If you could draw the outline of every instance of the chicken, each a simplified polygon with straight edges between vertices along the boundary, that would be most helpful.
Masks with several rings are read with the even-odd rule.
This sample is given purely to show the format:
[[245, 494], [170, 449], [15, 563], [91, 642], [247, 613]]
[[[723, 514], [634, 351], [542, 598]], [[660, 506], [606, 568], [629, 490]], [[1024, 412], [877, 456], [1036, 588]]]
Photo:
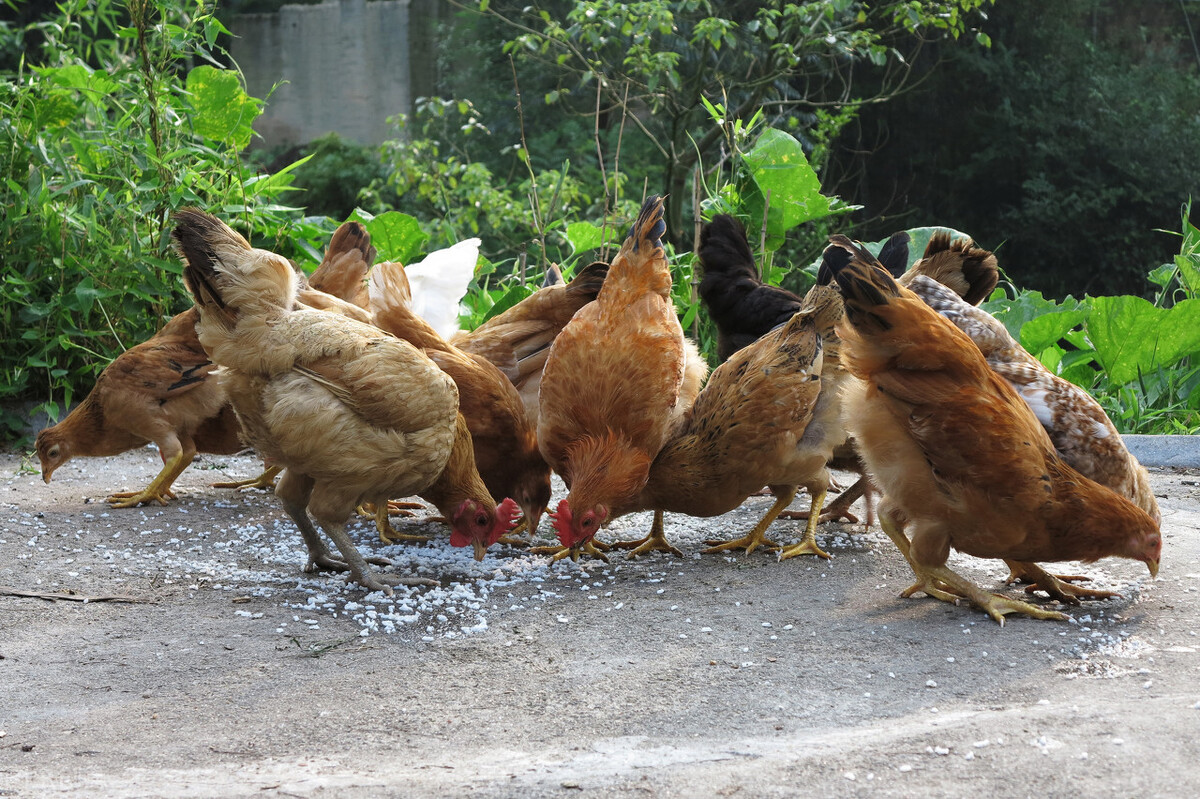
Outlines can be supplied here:
[[[454, 461], [453, 450], [471, 445], [465, 425], [458, 421], [458, 393], [451, 378], [411, 345], [368, 325], [321, 311], [295, 307], [297, 277], [285, 258], [254, 248], [221, 221], [194, 208], [178, 211], [172, 238], [184, 262], [184, 280], [199, 306], [199, 340], [214, 362], [224, 367], [221, 378], [249, 442], [263, 455], [286, 468], [275, 491], [299, 528], [309, 552], [308, 571], [324, 568], [349, 571], [352, 579], [366, 588], [390, 593], [394, 584], [427, 584], [429, 580], [374, 573], [345, 531], [345, 521], [357, 505], [369, 501], [384, 509], [389, 496], [408, 496], [431, 487]], [[464, 504], [451, 518], [463, 535], [471, 536], [477, 509]], [[311, 520], [315, 520], [339, 549], [342, 559], [334, 559]]]
[[813, 505], [802, 545], [820, 555], [814, 535], [829, 478], [826, 463], [830, 455], [824, 435], [816, 434], [811, 445], [807, 431], [830, 420], [816, 417], [831, 407], [836, 416], [837, 403], [820, 403], [827, 395], [822, 384], [822, 333], [829, 333], [841, 315], [841, 298], [829, 287], [816, 287], [806, 300], [804, 308], [783, 325], [740, 350], [713, 372], [704, 388], [652, 464], [648, 481], [633, 504], [614, 507], [614, 516], [637, 510], [655, 509], [654, 529], [648, 539], [661, 537], [664, 510], [708, 518], [731, 511], [764, 485], [769, 485], [777, 501], [750, 533], [734, 542], [716, 542], [713, 551], [745, 546], [748, 553], [761, 545], [773, 546], [764, 533], [794, 498], [799, 484], [807, 486]]
[[516, 389], [499, 369], [483, 357], [464, 352], [446, 341], [413, 311], [409, 303], [410, 295], [404, 267], [393, 263], [377, 264], [370, 277], [369, 293], [374, 323], [380, 328], [418, 347], [453, 379], [458, 389], [459, 408], [470, 430], [478, 473], [493, 496], [513, 499], [522, 509], [533, 534], [550, 498], [550, 468], [539, 452], [535, 433]]
[[443, 249], [431, 252], [422, 261], [406, 266], [406, 275], [409, 282], [412, 311], [440, 336], [449, 339], [459, 330], [459, 317], [462, 298], [467, 292], [478, 262], [481, 239], [470, 238]]
[[544, 365], [553, 340], [579, 309], [594, 300], [601, 288], [608, 270], [608, 264], [595, 262], [578, 271], [569, 283], [563, 284], [557, 269], [551, 269], [547, 275], [558, 275], [558, 281], [545, 286], [470, 332], [460, 332], [451, 339], [452, 343], [464, 351], [483, 356], [503, 371], [517, 388], [531, 423], [536, 430], [538, 414], [538, 394]]
[[[847, 264], [835, 267], [835, 278], [846, 300], [846, 319], [840, 327], [845, 364], [860, 381], [847, 386], [844, 414], [870, 472], [885, 495], [879, 510], [881, 526], [903, 552], [918, 579], [902, 596], [920, 592], [945, 601], [969, 600], [1003, 625], [1005, 614], [1018, 613], [1042, 619], [1063, 619], [1063, 614], [982, 590], [946, 566], [951, 548], [976, 556], [1032, 564], [1042, 561], [1081, 560], [1088, 562], [1112, 555], [1141, 560], [1156, 576], [1161, 555], [1160, 525], [1132, 502], [1078, 473], [1057, 454], [1047, 433], [1014, 389], [990, 369], [982, 354], [965, 334], [893, 279], [865, 249], [838, 235], [833, 242], [852, 254]], [[1069, 601], [1074, 599], [1069, 586], [1062, 586]]]
[[[783, 288], [767, 285], [760, 280], [743, 226], [733, 216], [719, 215], [702, 229], [698, 254], [704, 275], [698, 290], [718, 331], [718, 353], [723, 360], [792, 317], [804, 304], [804, 299]], [[826, 336], [823, 386], [828, 393], [819, 417], [828, 421], [811, 428], [809, 443], [819, 430], [830, 438], [827, 446], [838, 454], [836, 467], [861, 472], [857, 459], [840, 426], [840, 414], [837, 409], [838, 385], [845, 373], [838, 362], [836, 334]], [[819, 522], [843, 518], [853, 522], [858, 519], [850, 513], [851, 504], [867, 492], [868, 486], [861, 479], [826, 508]], [[884, 260], [900, 273], [907, 265], [907, 233], [897, 233], [880, 249]], [[780, 517], [808, 519], [808, 511], [782, 511]], [[800, 554], [799, 549], [788, 549], [785, 558]], [[841, 257], [827, 249], [825, 257]], [[870, 518], [870, 497], [868, 493], [868, 522]]]
[[308, 287], [338, 298], [364, 310], [369, 310], [369, 299], [367, 285], [368, 274], [376, 256], [376, 249], [371, 243], [370, 236], [364, 225], [356, 221], [347, 221], [336, 229], [320, 265], [307, 279]]
[[124, 352], [103, 370], [89, 395], [60, 422], [39, 432], [35, 444], [44, 481], [49, 483], [55, 470], [74, 456], [89, 457], [115, 455], [154, 442], [165, 465], [147, 487], [139, 491], [115, 493], [107, 499], [115, 507], [133, 507], [156, 502], [162, 504], [174, 496], [171, 486], [198, 453], [231, 454], [242, 449], [237, 421], [227, 404], [226, 394], [212, 374], [215, 367], [201, 346], [194, 329], [199, 316], [195, 308], [174, 316], [154, 337]]
[[[944, 285], [969, 305], [975, 306], [987, 299], [998, 283], [999, 273], [995, 256], [989, 251], [977, 247], [971, 239], [966, 237], [954, 238], [948, 231], [940, 230], [931, 236], [923, 256], [908, 270], [899, 275], [896, 282], [902, 286], [908, 287], [917, 276], [924, 276]], [[884, 262], [885, 267], [891, 271], [894, 267]]]
[[[553, 520], [566, 551], [576, 558], [580, 549], [596, 554], [593, 537], [615, 509], [633, 502], [647, 482], [651, 466], [681, 414], [680, 399], [685, 377], [685, 349], [683, 333], [671, 298], [671, 274], [660, 239], [665, 231], [662, 200], [656, 196], [648, 198], [611, 266], [596, 301], [582, 306], [553, 341], [541, 380], [537, 438], [543, 456], [568, 485], [570, 494], [559, 503]], [[661, 539], [655, 546], [669, 550], [671, 546]]]
[[[803, 298], [783, 288], [763, 283], [759, 277], [744, 227], [736, 218], [722, 213], [702, 228], [697, 253], [703, 273], [699, 293], [718, 332], [718, 356], [724, 362], [737, 350], [747, 345], [788, 320], [803, 307]], [[907, 233], [898, 233], [886, 242], [880, 254], [882, 261], [900, 272], [907, 264]]]
[[[1080, 473], [1125, 497], [1144, 510], [1157, 522], [1161, 523], [1161, 514], [1146, 470], [1128, 450], [1116, 428], [1097, 401], [1083, 389], [1053, 374], [1011, 337], [1003, 324], [983, 310], [968, 304], [943, 285], [926, 277], [918, 277], [909, 286], [923, 301], [968, 335], [979, 348], [991, 368], [1011, 385], [1031, 409], [1050, 437], [1059, 455]], [[1031, 578], [1029, 568], [1011, 564], [1013, 569], [1010, 580]], [[1096, 596], [1112, 596], [1111, 592], [1088, 592]], [[1031, 589], [1039, 586], [1034, 578]]]

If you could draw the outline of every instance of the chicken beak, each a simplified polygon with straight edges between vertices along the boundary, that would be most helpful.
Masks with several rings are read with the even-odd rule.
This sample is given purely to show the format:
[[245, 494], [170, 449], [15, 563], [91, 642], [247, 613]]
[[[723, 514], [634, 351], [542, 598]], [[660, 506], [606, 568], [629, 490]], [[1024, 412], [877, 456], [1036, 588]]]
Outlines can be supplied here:
[[53, 470], [44, 470], [42, 473], [43, 480], [46, 485], [50, 483]]
[[1146, 563], [1150, 572], [1152, 579], [1156, 579], [1159, 569], [1159, 561], [1155, 560], [1147, 560]]
[[474, 557], [476, 561], [482, 561], [485, 556], [487, 547], [485, 543], [477, 539], [473, 541]]

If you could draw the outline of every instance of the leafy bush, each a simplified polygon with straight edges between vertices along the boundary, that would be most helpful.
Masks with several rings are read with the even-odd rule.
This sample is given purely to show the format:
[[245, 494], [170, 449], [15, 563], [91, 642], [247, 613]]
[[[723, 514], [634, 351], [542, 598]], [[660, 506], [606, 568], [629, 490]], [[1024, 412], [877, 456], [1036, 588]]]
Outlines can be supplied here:
[[[276, 239], [295, 215], [275, 201], [291, 181], [290, 169], [266, 177], [250, 174], [240, 164], [237, 153], [247, 145], [261, 102], [244, 94], [238, 74], [213, 65], [213, 42], [226, 31], [202, 3], [132, 0], [123, 9], [110, 0], [64, 0], [55, 17], [8, 33], [14, 41], [37, 38], [38, 61], [0, 75], [0, 203], [6, 210], [0, 283], [0, 337], [8, 344], [0, 354], [0, 399], [35, 399], [53, 418], [91, 385], [96, 374], [120, 351], [149, 337], [170, 316], [187, 307], [178, 265], [167, 246], [170, 213], [183, 205], [197, 205], [242, 223], [247, 230]], [[6, 412], [4, 427], [18, 429], [21, 420]], [[195, 61], [209, 62], [185, 71]]]

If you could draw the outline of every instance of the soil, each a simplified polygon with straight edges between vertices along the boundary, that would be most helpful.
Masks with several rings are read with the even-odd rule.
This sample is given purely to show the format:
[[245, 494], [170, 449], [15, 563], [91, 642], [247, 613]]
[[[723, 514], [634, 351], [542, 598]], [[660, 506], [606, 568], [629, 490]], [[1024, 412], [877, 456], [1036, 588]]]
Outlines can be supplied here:
[[[1152, 479], [1163, 509], [1164, 559], [1156, 582], [1140, 562], [1111, 560], [1056, 569], [1086, 575], [1123, 596], [1070, 609], [1069, 623], [1012, 618], [1002, 627], [972, 608], [898, 595], [912, 580], [908, 567], [887, 537], [860, 524], [823, 524], [818, 540], [834, 558], [778, 561], [773, 554], [700, 555], [704, 539], [744, 533], [771, 503], [763, 496], [716, 520], [668, 516], [667, 533], [685, 557], [656, 553], [638, 560], [559, 562], [500, 546], [478, 564], [437, 525], [395, 518], [397, 528], [437, 533], [431, 543], [382, 546], [368, 522], [352, 527], [362, 551], [392, 557], [397, 572], [435, 577], [441, 586], [370, 595], [333, 574], [303, 575], [304, 544], [271, 495], [209, 488], [214, 480], [254, 476], [260, 465], [250, 457], [202, 458], [176, 483], [178, 498], [165, 507], [112, 510], [103, 501], [108, 492], [142, 488], [161, 466], [153, 449], [113, 458], [71, 461], [46, 485], [17, 454], [0, 460], [0, 646], [0, 797], [441, 797], [948, 796], [1200, 796], [1200, 476], [1183, 470], [1153, 470]], [[950, 565], [974, 581], [1003, 592], [1004, 564], [955, 555]], [[618, 520], [608, 536], [632, 537], [649, 528], [648, 514]], [[783, 543], [795, 540], [799, 522], [779, 522], [774, 532]], [[91, 598], [86, 602], [10, 595], [16, 590]]]

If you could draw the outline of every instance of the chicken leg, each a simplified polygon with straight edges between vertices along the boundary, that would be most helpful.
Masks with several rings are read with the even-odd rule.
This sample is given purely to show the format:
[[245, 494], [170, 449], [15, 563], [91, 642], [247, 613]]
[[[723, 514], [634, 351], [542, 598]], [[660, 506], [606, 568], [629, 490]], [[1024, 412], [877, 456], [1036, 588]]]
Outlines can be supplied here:
[[[860, 498], [866, 498], [866, 523], [869, 528], [873, 521], [872, 497], [870, 484], [866, 477], [862, 477], [842, 492], [838, 498], [824, 507], [820, 516], [819, 522], [837, 521], [844, 519], [849, 523], [854, 524], [859, 521], [858, 517], [849, 512], [852, 505]], [[810, 514], [809, 510], [797, 511], [785, 511], [780, 514], [780, 518], [800, 520], [807, 520]]]
[[1044, 591], [1051, 598], [1065, 605], [1080, 605], [1080, 599], [1108, 599], [1122, 596], [1118, 592], [1075, 586], [1073, 582], [1090, 580], [1088, 576], [1080, 575], [1058, 575], [1050, 574], [1034, 563], [1005, 560], [1011, 572], [1005, 583], [1026, 582], [1025, 592], [1030, 595], [1039, 590]]
[[246, 480], [214, 483], [211, 487], [216, 488], [241, 490], [246, 488], [255, 489], [275, 490], [275, 480], [284, 467], [271, 466], [266, 468], [257, 477]]
[[788, 547], [784, 547], [779, 550], [778, 557], [780, 561], [804, 554], [811, 554], [823, 559], [829, 559], [830, 555], [821, 549], [816, 543], [816, 528], [822, 517], [822, 508], [827, 491], [823, 488], [819, 488], [813, 495], [804, 534], [800, 542]]
[[660, 510], [655, 510], [651, 531], [646, 537], [636, 540], [615, 542], [612, 547], [631, 550], [627, 555], [628, 560], [650, 551], [661, 551], [668, 552], [679, 557], [683, 557], [683, 553], [678, 549], [669, 543], [665, 536], [663, 521], [664, 512]]
[[135, 492], [121, 492], [110, 495], [106, 500], [112, 508], [128, 508], [155, 502], [165, 506], [168, 499], [173, 499], [176, 495], [170, 490], [173, 483], [192, 461], [196, 453], [194, 445], [189, 442], [180, 451], [164, 460], [164, 467], [144, 490]]
[[918, 562], [912, 552], [910, 542], [905, 534], [888, 516], [881, 514], [880, 523], [884, 531], [903, 553], [919, 580], [901, 593], [901, 597], [910, 597], [917, 593], [922, 592], [933, 598], [956, 604], [965, 599], [978, 607], [1003, 626], [1006, 614], [1019, 613], [1036, 619], [1066, 620], [1067, 616], [1058, 612], [1046, 610], [1037, 606], [985, 591], [943, 565], [932, 566]]
[[753, 529], [744, 536], [730, 541], [712, 540], [704, 541], [709, 546], [701, 552], [708, 554], [745, 547], [745, 554], [749, 555], [761, 545], [772, 549], [778, 545], [765, 537], [765, 532], [779, 515], [793, 500], [798, 490], [798, 486], [771, 486], [770, 490], [776, 496], [776, 501]]

